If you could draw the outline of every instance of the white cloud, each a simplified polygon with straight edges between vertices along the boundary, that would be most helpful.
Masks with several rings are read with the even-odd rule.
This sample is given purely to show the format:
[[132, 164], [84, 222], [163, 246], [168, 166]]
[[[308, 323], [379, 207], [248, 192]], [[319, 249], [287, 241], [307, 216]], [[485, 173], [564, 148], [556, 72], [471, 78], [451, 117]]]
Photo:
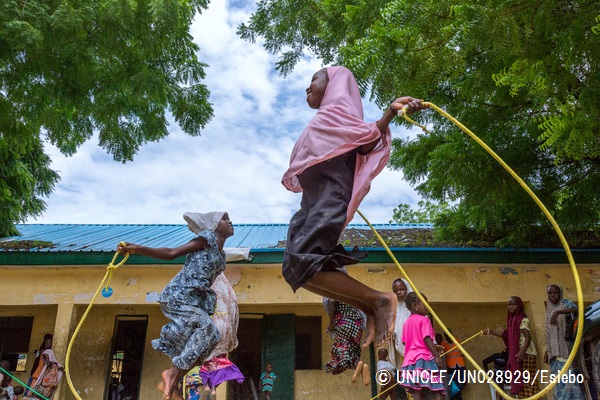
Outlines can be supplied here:
[[[303, 60], [287, 78], [280, 77], [275, 70], [276, 58], [265, 51], [260, 44], [243, 41], [235, 33], [238, 25], [247, 20], [253, 5], [253, 1], [244, 1], [231, 8], [226, 8], [227, 2], [210, 2], [210, 8], [197, 17], [190, 30], [200, 48], [199, 59], [209, 65], [205, 82], [211, 92], [215, 115], [199, 137], [191, 137], [181, 131], [174, 121], [169, 127], [170, 136], [157, 143], [151, 143], [140, 149], [133, 162], [125, 164], [115, 162], [98, 146], [96, 137], [84, 144], [73, 157], [65, 157], [53, 146], [47, 145], [46, 149], [53, 161], [52, 167], [60, 173], [62, 179], [46, 202], [49, 206], [42, 217], [26, 221], [32, 223], [183, 223], [182, 214], [187, 211], [228, 210], [234, 223], [287, 223], [299, 206], [300, 195], [286, 191], [279, 181], [288, 164], [290, 152], [295, 140], [314, 113], [306, 104], [304, 91], [313, 73], [322, 66], [319, 60]], [[372, 222], [388, 222], [396, 205], [401, 202], [416, 204], [418, 197], [402, 178], [401, 172], [385, 170], [373, 183], [371, 191], [360, 208]], [[374, 105], [365, 102], [365, 119], [376, 120], [381, 113]], [[393, 133], [407, 135], [406, 131], [393, 127]], [[362, 222], [358, 216], [353, 222]]]

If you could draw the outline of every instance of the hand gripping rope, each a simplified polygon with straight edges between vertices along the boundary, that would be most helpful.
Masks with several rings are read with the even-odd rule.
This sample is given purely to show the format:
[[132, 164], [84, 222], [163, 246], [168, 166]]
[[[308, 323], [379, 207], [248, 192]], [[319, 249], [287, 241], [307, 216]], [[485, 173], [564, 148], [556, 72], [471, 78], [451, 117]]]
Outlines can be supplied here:
[[[570, 264], [576, 287], [578, 310], [578, 322], [576, 338], [573, 347], [565, 364], [559, 372], [560, 376], [567, 372], [574, 358], [581, 341], [584, 326], [584, 306], [580, 278], [569, 246], [559, 226], [545, 206], [521, 178], [491, 149], [480, 139], [460, 122], [433, 103], [423, 101], [423, 104], [435, 110], [442, 115], [467, 134], [489, 153], [519, 184], [529, 195], [543, 212], [553, 227], [558, 236], [565, 251]], [[356, 210], [369, 226], [394, 262], [404, 278], [408, 281], [414, 291], [443, 330], [469, 361], [479, 372], [483, 370], [450, 332], [424, 298], [396, 259], [384, 240], [361, 212]], [[540, 398], [554, 388], [559, 379], [555, 379], [541, 391], [530, 397], [522, 400], [534, 400]], [[424, 132], [429, 133], [425, 126], [418, 124], [406, 115], [407, 105], [398, 111], [398, 116], [422, 128]], [[494, 381], [490, 379], [490, 383], [504, 399], [516, 400], [500, 388]]]
[[[485, 331], [481, 330], [467, 339], [463, 340], [460, 344], [464, 344], [469, 341], [479, 336], [484, 334], [484, 332]], [[449, 353], [457, 348], [457, 346], [455, 345], [448, 350], [441, 354], [440, 353], [440, 357], [442, 357]]]
[[[108, 264], [106, 273], [101, 283], [95, 293], [92, 299], [75, 330], [68, 346], [65, 363], [65, 373], [70, 390], [77, 400], [82, 400], [73, 385], [70, 375], [69, 363], [72, 346], [79, 331], [92, 307], [94, 302], [101, 290], [103, 297], [110, 297], [112, 294], [112, 288], [108, 287], [113, 276], [114, 271], [125, 263], [129, 256], [129, 252], [125, 254], [123, 259], [119, 263], [115, 265], [116, 260], [119, 253], [118, 250], [113, 257], [112, 261]], [[125, 246], [125, 242], [120, 242], [121, 245]]]

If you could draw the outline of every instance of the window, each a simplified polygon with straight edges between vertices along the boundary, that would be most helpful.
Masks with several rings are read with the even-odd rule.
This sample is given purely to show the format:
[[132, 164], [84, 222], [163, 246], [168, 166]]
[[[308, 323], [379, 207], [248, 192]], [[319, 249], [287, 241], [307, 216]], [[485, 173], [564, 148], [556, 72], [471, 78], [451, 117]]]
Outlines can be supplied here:
[[296, 330], [295, 334], [296, 342], [296, 346], [295, 369], [321, 369], [321, 317], [304, 317], [298, 316], [296, 319]]
[[33, 317], [0, 317], [0, 360], [7, 360], [11, 363], [10, 371], [25, 371], [25, 366], [27, 359], [33, 323]]

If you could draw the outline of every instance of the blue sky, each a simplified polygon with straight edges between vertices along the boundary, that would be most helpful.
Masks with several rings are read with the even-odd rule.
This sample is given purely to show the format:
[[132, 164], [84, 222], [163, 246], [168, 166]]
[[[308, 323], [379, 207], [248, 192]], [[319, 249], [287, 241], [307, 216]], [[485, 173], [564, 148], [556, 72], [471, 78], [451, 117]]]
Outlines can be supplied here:
[[[299, 206], [301, 195], [288, 192], [279, 182], [286, 169], [293, 144], [315, 112], [306, 105], [305, 90], [314, 72], [322, 67], [321, 61], [307, 55], [289, 76], [281, 78], [274, 69], [276, 58], [265, 51], [259, 42], [254, 44], [243, 41], [235, 33], [238, 25], [246, 21], [254, 7], [254, 1], [241, 0], [233, 2], [211, 2], [210, 8], [196, 18], [190, 30], [200, 48], [198, 58], [208, 65], [206, 81], [216, 115], [197, 138], [188, 136], [173, 121], [169, 127], [169, 138], [143, 146], [132, 162], [125, 164], [116, 162], [97, 146], [97, 137], [85, 143], [73, 157], [65, 157], [49, 144], [46, 149], [53, 161], [52, 168], [59, 172], [61, 179], [51, 196], [46, 199], [47, 209], [42, 217], [29, 219], [27, 223], [89, 223], [93, 224], [166, 223], [183, 223], [182, 213], [189, 211], [228, 210], [234, 223], [287, 223]], [[393, 208], [400, 203], [416, 204], [420, 198], [402, 178], [402, 172], [385, 169], [374, 182], [360, 209], [374, 223], [386, 223], [391, 219]], [[382, 113], [374, 104], [364, 101], [366, 120], [377, 120]], [[398, 126], [392, 126], [393, 137], [413, 136], [414, 132]], [[397, 93], [401, 95], [419, 96], [412, 93]], [[358, 215], [353, 222], [363, 222]]]

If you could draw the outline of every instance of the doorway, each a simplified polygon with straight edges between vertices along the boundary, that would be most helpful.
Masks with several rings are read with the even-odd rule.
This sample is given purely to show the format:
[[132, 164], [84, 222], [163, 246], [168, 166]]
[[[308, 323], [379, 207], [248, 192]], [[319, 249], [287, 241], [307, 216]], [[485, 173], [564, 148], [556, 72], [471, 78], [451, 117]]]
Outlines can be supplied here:
[[236, 400], [254, 400], [260, 398], [258, 391], [258, 384], [261, 372], [263, 334], [264, 326], [263, 316], [251, 314], [245, 315], [241, 313], [238, 328], [238, 347], [230, 355], [231, 361], [237, 365], [245, 378], [243, 384], [238, 384], [234, 382], [228, 384], [227, 393], [227, 399]]
[[267, 362], [274, 364], [274, 372], [277, 377], [273, 390], [273, 398], [282, 399], [294, 399], [295, 346], [296, 342], [295, 325], [295, 314], [241, 314], [238, 329], [238, 348], [230, 354], [231, 359], [240, 369], [245, 378], [244, 382], [240, 385], [233, 383], [228, 385], [227, 400], [258, 400], [260, 396], [258, 389], [260, 377]]
[[107, 383], [104, 400], [122, 400], [126, 398], [133, 400], [139, 400], [142, 367], [148, 320], [148, 316], [117, 315], [115, 319], [115, 326], [113, 336]]

